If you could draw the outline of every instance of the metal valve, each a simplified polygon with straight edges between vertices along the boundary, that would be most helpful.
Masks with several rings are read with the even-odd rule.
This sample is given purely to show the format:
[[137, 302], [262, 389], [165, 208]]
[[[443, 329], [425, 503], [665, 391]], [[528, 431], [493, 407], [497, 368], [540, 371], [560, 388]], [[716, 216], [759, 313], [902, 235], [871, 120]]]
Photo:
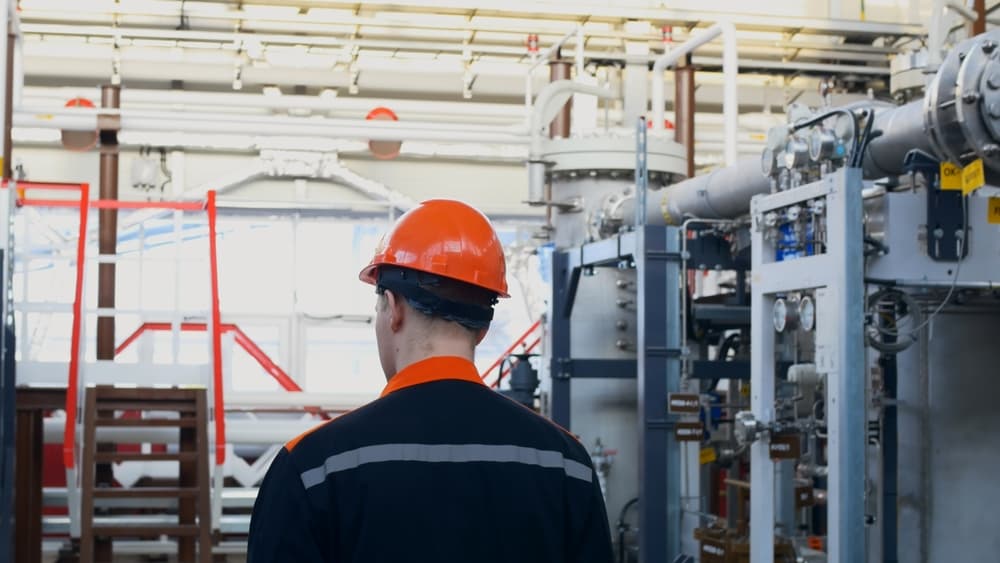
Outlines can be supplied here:
[[742, 411], [736, 414], [734, 428], [734, 433], [737, 443], [742, 447], [747, 446], [758, 439], [761, 435], [767, 432], [767, 425], [755, 419], [753, 413], [748, 411]]

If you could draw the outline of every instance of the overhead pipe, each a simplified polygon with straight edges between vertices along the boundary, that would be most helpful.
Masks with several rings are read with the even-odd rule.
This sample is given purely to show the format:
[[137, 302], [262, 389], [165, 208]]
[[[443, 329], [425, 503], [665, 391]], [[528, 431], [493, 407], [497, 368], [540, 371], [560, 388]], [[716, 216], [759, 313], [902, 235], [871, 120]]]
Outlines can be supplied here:
[[[569, 138], [571, 133], [572, 103], [572, 97], [565, 102], [550, 124], [549, 129], [549, 138]], [[571, 65], [569, 61], [561, 59], [558, 53], [555, 59], [549, 61], [550, 79], [550, 83], [562, 80], [571, 80]]]
[[614, 94], [608, 90], [601, 87], [568, 80], [560, 80], [549, 84], [538, 94], [529, 121], [529, 132], [531, 136], [528, 162], [529, 184], [529, 202], [543, 202], [546, 166], [542, 158], [544, 130], [561, 106], [575, 93], [594, 95], [603, 99], [609, 99], [614, 98]]
[[695, 89], [694, 80], [695, 71], [688, 56], [684, 64], [675, 69], [675, 96], [674, 100], [675, 118], [675, 141], [683, 145], [685, 150], [686, 170], [687, 177], [695, 177], [695, 101], [694, 97]]
[[653, 117], [653, 129], [662, 131], [664, 126], [665, 98], [663, 75], [666, 69], [674, 67], [696, 49], [721, 36], [723, 41], [723, 51], [722, 66], [724, 83], [723, 90], [723, 118], [726, 137], [725, 156], [726, 165], [735, 164], [737, 160], [738, 100], [737, 77], [739, 65], [735, 32], [735, 27], [730, 22], [718, 22], [676, 48], [671, 49], [653, 63], [652, 101]]
[[[117, 125], [112, 118], [107, 129], [101, 130], [101, 142], [99, 162], [100, 180], [100, 199], [105, 200], [117, 200], [119, 184], [119, 148], [117, 142]], [[99, 213], [99, 253], [103, 256], [114, 256], [117, 252], [117, 209], [101, 209]], [[116, 267], [114, 263], [100, 263], [99, 267], [98, 284], [98, 307], [104, 309], [113, 309], [115, 305], [116, 281]], [[99, 316], [97, 320], [97, 360], [113, 360], [115, 345], [115, 316]], [[111, 84], [101, 87], [101, 108], [118, 109], [120, 105], [120, 86]], [[98, 117], [98, 126], [103, 125], [103, 118]]]
[[[412, 140], [463, 143], [519, 144], [527, 141], [527, 132], [522, 125], [510, 127], [456, 125], [445, 128], [439, 123], [417, 122], [401, 122], [330, 119], [317, 120], [306, 118], [233, 115], [223, 116], [215, 114], [184, 112], [142, 112], [129, 110], [120, 112], [122, 131], [133, 131], [219, 134], [242, 134], [262, 136], [305, 136], [344, 139], [403, 141]], [[68, 111], [62, 108], [50, 111], [37, 108], [26, 108], [14, 114], [14, 126], [84, 131], [94, 131], [97, 127], [97, 113], [80, 108]]]
[[552, 45], [540, 56], [533, 60], [526, 71], [525, 86], [525, 108], [529, 114], [532, 108], [533, 92], [533, 73], [536, 68], [542, 64], [547, 62], [554, 58], [559, 56], [560, 51], [567, 41], [575, 36], [577, 37], [577, 51], [576, 56], [578, 60], [578, 64], [582, 66], [583, 57], [582, 26], [577, 26], [575, 29], [567, 33]]

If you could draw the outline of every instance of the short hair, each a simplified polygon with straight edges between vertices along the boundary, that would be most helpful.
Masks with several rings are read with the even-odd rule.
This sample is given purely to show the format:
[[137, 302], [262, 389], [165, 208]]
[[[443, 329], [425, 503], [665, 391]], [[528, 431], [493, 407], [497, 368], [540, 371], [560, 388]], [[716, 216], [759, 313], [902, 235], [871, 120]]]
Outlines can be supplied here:
[[405, 299], [417, 311], [429, 317], [442, 319], [455, 322], [473, 331], [488, 327], [493, 315], [493, 307], [498, 301], [498, 294], [490, 290], [457, 280], [406, 268], [389, 266], [378, 268], [376, 290], [381, 296], [387, 288]]

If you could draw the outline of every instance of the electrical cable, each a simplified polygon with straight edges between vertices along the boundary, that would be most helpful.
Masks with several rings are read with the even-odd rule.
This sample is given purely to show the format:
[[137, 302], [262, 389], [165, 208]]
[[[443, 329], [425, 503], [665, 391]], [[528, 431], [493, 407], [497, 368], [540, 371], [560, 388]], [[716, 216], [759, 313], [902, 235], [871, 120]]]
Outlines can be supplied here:
[[[957, 283], [960, 275], [961, 266], [964, 261], [965, 245], [968, 238], [969, 231], [968, 220], [968, 196], [962, 196], [964, 223], [963, 235], [958, 241], [958, 256], [951, 284], [946, 295], [935, 309], [916, 327], [910, 331], [908, 336], [912, 339], [917, 339], [921, 330], [930, 324], [933, 320], [944, 308], [950, 301], [957, 287]], [[877, 330], [882, 334], [897, 337], [901, 334], [898, 330], [894, 331], [881, 328], [875, 325]], [[917, 307], [916, 311], [920, 311]]]

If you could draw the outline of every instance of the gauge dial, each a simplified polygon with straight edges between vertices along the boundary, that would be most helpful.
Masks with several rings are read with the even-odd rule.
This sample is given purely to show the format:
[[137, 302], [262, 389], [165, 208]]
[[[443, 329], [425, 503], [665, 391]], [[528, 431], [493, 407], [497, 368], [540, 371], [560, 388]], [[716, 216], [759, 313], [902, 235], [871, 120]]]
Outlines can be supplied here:
[[799, 303], [798, 309], [801, 327], [806, 331], [812, 331], [815, 327], [816, 316], [815, 311], [815, 304], [813, 298], [809, 296], [803, 296]]

